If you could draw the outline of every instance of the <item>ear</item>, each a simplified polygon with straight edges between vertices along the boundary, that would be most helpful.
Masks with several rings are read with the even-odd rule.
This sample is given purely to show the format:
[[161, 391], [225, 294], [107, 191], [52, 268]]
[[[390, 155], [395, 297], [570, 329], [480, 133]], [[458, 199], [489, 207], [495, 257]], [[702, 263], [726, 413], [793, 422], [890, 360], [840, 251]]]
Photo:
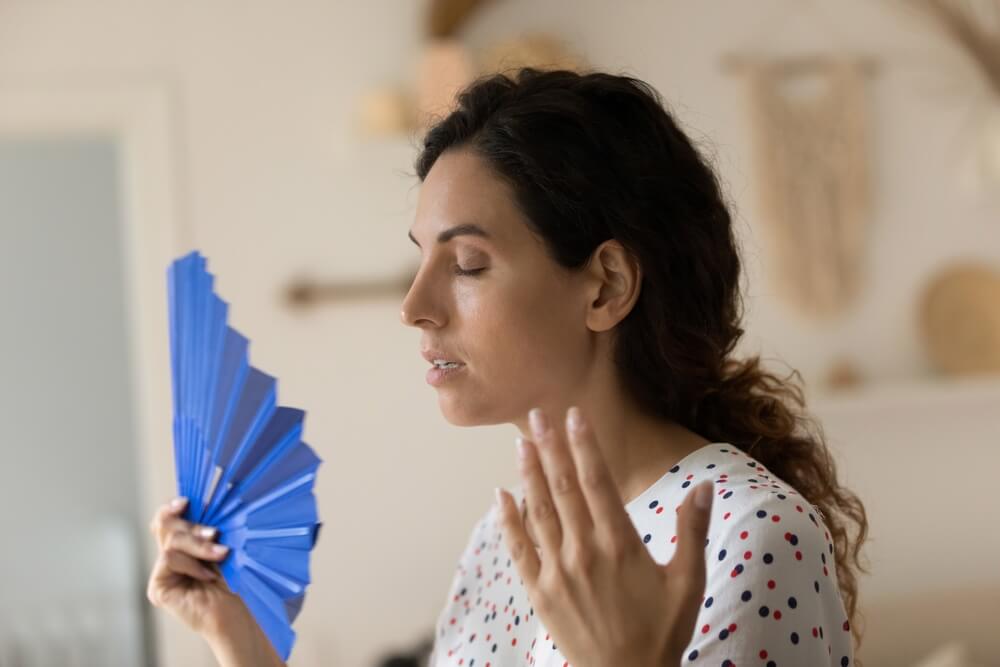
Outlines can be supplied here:
[[611, 329], [627, 316], [634, 306], [640, 293], [642, 273], [638, 260], [617, 240], [609, 239], [596, 248], [591, 257], [587, 269], [590, 290], [587, 319], [587, 326], [594, 331], [603, 331]]

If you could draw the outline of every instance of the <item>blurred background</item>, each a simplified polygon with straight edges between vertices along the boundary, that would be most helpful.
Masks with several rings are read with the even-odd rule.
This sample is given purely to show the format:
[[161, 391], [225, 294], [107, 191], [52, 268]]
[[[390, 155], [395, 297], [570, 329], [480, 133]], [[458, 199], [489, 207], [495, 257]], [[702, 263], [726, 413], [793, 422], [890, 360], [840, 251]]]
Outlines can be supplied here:
[[747, 269], [744, 354], [762, 354], [777, 371], [799, 370], [812, 410], [825, 428], [842, 480], [866, 502], [871, 526], [861, 595], [867, 664], [942, 667], [1000, 664], [1000, 532], [994, 528], [1000, 509], [993, 476], [1000, 463], [1000, 17], [995, 1], [656, 0], [325, 1], [0, 0], [0, 629], [0, 665], [213, 665], [203, 642], [145, 601], [145, 582], [155, 550], [146, 527], [155, 508], [175, 495], [165, 280], [168, 263], [195, 248], [205, 254], [235, 328], [251, 338], [251, 363], [279, 378], [279, 403], [306, 409], [305, 438], [324, 460], [317, 488], [324, 533], [313, 554], [313, 582], [300, 618], [292, 666], [419, 664], [469, 530], [491, 504], [493, 486], [515, 484], [511, 427], [456, 429], [442, 420], [419, 353], [419, 331], [400, 325], [399, 306], [420, 257], [407, 237], [419, 186], [411, 168], [425, 123], [448, 107], [456, 87], [487, 71], [518, 66], [592, 68], [633, 75], [652, 84], [716, 165], [735, 212]]

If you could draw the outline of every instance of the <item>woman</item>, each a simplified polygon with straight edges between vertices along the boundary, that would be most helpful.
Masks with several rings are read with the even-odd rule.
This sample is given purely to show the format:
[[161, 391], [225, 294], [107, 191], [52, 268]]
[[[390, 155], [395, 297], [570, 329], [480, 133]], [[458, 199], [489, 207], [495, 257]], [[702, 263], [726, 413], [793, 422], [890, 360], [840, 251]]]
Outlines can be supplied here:
[[[627, 76], [526, 69], [479, 80], [460, 94], [457, 109], [429, 130], [415, 165], [422, 185], [410, 239], [420, 247], [422, 265], [403, 303], [402, 320], [423, 331], [422, 354], [435, 366], [427, 373], [446, 419], [456, 425], [512, 423], [521, 431], [517, 448], [523, 484], [512, 493], [502, 492], [472, 532], [437, 624], [431, 665], [767, 665], [853, 665], [852, 622], [856, 609], [858, 553], [868, 525], [858, 497], [841, 487], [819, 429], [803, 413], [802, 391], [761, 368], [758, 357], [740, 361], [729, 357], [741, 335], [740, 262], [729, 214], [713, 172], [647, 84]], [[212, 535], [179, 519], [183, 503], [160, 510], [152, 525], [161, 549], [148, 594], [205, 636], [224, 665], [281, 665], [241, 604], [205, 564], [226, 557], [211, 552]], [[692, 491], [700, 485], [713, 489], [711, 507], [699, 510]], [[850, 564], [849, 522], [858, 526]]]

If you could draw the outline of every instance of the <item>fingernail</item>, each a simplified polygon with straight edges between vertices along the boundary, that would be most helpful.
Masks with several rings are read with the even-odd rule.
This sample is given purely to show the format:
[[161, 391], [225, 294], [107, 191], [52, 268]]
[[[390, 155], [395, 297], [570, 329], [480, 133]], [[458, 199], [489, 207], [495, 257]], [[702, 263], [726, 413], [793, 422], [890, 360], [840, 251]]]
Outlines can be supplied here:
[[713, 484], [706, 482], [695, 488], [695, 504], [700, 510], [708, 509], [711, 505], [713, 494]]
[[170, 501], [170, 506], [175, 509], [178, 509], [183, 506], [187, 501], [187, 497], [179, 496]]
[[574, 430], [578, 430], [581, 424], [580, 412], [577, 406], [571, 406], [568, 411], [568, 415], [567, 420], [569, 429]]
[[196, 534], [203, 538], [210, 538], [214, 536], [216, 532], [216, 528], [207, 526], [201, 526], [196, 529]]
[[217, 555], [221, 555], [226, 553], [229, 549], [229, 547], [225, 545], [219, 544], [214, 544], [211, 549], [213, 553]]
[[517, 436], [515, 441], [516, 443], [516, 448], [519, 461], [523, 463], [527, 457], [527, 453], [524, 439], [520, 436]]
[[546, 419], [541, 409], [536, 407], [529, 412], [529, 420], [533, 431], [536, 437], [541, 437], [545, 432], [547, 428], [547, 424]]

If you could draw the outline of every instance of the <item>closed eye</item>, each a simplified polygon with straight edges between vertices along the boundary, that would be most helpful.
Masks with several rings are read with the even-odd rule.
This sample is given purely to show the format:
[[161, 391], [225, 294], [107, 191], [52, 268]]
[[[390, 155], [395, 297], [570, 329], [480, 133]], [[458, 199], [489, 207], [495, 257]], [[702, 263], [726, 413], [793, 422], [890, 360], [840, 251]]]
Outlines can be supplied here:
[[466, 276], [472, 276], [480, 273], [486, 270], [486, 267], [481, 268], [477, 269], [466, 270], [461, 268], [460, 266], [456, 265], [454, 271], [455, 275]]

